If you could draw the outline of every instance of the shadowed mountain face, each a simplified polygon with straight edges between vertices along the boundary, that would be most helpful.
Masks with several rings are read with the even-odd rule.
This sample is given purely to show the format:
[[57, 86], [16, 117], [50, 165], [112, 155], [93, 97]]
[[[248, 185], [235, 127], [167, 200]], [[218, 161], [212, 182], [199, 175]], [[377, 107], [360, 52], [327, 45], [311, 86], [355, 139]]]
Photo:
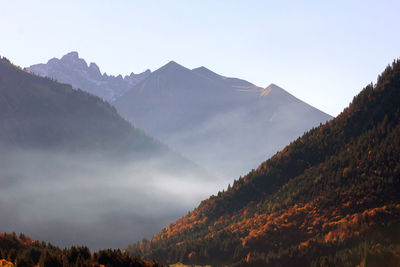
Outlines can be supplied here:
[[190, 70], [174, 62], [170, 62], [151, 74], [114, 102], [116, 107], [122, 116], [196, 162], [225, 178], [237, 177], [249, 169], [256, 167], [258, 163], [273, 155], [285, 145], [314, 126], [331, 119], [331, 117], [294, 97], [281, 88], [273, 84], [263, 89], [243, 80], [221, 76], [203, 67]]
[[70, 85], [57, 83], [48, 79], [35, 76], [16, 68], [3, 59], [0, 63], [0, 92], [1, 96], [0, 101], [0, 144], [4, 146], [17, 147], [24, 149], [48, 149], [66, 151], [85, 151], [83, 150], [109, 152], [115, 150], [122, 149], [129, 153], [142, 150], [146, 151], [150, 149], [156, 151], [167, 150], [164, 146], [143, 133], [142, 131], [132, 127], [130, 123], [121, 118], [113, 107], [99, 98], [82, 91], [73, 89]]
[[144, 133], [119, 116], [115, 109], [102, 99], [67, 85], [33, 75], [14, 66], [5, 59], [0, 59], [0, 217], [1, 231], [16, 232], [23, 232], [39, 240], [45, 240], [61, 246], [87, 245], [94, 249], [126, 246], [132, 239], [137, 240], [152, 234], [161, 227], [185, 213], [207, 194], [214, 192], [217, 185], [214, 178], [190, 161], [171, 151], [164, 145]]
[[38, 64], [30, 66], [26, 70], [41, 76], [53, 78], [60, 82], [70, 84], [75, 88], [79, 88], [104, 99], [108, 101], [113, 101], [117, 97], [123, 94], [134, 85], [139, 82], [150, 74], [150, 70], [146, 70], [145, 72], [138, 74], [131, 73], [129, 76], [122, 77], [121, 75], [115, 76], [109, 76], [105, 73], [101, 74], [99, 67], [94, 63], [92, 63], [88, 66], [85, 60], [79, 57], [78, 52], [72, 52], [65, 55], [60, 59], [55, 58], [51, 59], [45, 64]]
[[[128, 246], [127, 251], [166, 263], [183, 262], [189, 264], [211, 264], [215, 266], [357, 266], [399, 266], [400, 251], [400, 60], [397, 60], [379, 76], [376, 85], [369, 84], [339, 116], [325, 124], [309, 131], [242, 178], [237, 180], [225, 190], [205, 200], [194, 210], [162, 230], [150, 240]], [[287, 94], [273, 86], [268, 95], [280, 94], [280, 99]], [[288, 105], [294, 105], [299, 102], [292, 98]]]

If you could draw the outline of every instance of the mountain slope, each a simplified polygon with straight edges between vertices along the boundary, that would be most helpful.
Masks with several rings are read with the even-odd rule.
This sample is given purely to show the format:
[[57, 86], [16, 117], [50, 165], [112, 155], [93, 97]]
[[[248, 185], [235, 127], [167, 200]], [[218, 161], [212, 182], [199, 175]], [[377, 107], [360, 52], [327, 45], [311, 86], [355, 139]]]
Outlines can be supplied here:
[[0, 144], [10, 147], [35, 148], [46, 148], [70, 150], [80, 149], [103, 150], [111, 150], [121, 148], [128, 149], [132, 151], [148, 149], [152, 150], [167, 151], [166, 147], [145, 134], [140, 130], [132, 127], [128, 122], [121, 118], [113, 107], [99, 98], [79, 90], [74, 90], [70, 85], [57, 83], [49, 79], [37, 77], [21, 70], [12, 65], [3, 58], [0, 62], [0, 138]]
[[257, 163], [266, 159], [284, 146], [312, 127], [329, 120], [330, 116], [310, 106], [289, 94], [278, 86], [272, 85], [264, 90], [246, 81], [234, 78], [228, 78], [217, 74], [203, 67], [190, 70], [172, 61], [154, 72], [116, 100], [114, 104], [122, 116], [203, 166], [224, 177], [229, 178], [241, 175], [248, 169], [255, 168]]
[[88, 66], [85, 60], [79, 57], [78, 52], [70, 52], [62, 57], [61, 59], [54, 58], [49, 60], [46, 64], [38, 64], [30, 66], [26, 70], [41, 76], [55, 79], [59, 81], [59, 82], [71, 84], [74, 88], [79, 88], [102, 98], [107, 101], [111, 101], [128, 91], [131, 87], [139, 82], [150, 74], [150, 70], [146, 70], [145, 72], [138, 74], [131, 73], [129, 76], [122, 77], [121, 75], [115, 76], [110, 76], [105, 73], [101, 74], [99, 67], [94, 63], [92, 63]]
[[153, 237], [152, 241], [130, 246], [126, 250], [165, 262], [209, 263], [218, 266], [386, 266], [399, 266], [400, 226], [400, 63], [398, 59], [381, 74], [376, 85], [368, 85], [338, 117], [327, 123], [311, 130], [245, 176], [236, 181], [227, 190], [202, 202], [195, 210], [169, 226]]
[[166, 146], [134, 127], [120, 116], [113, 107], [99, 98], [65, 84], [61, 84], [47, 78], [43, 78], [24, 71], [2, 58], [0, 64], [0, 212], [8, 216], [0, 216], [1, 231], [26, 233], [36, 239], [46, 240], [61, 246], [79, 245], [84, 244], [94, 249], [125, 246], [132, 239], [137, 240], [150, 235], [194, 207], [194, 203], [215, 191], [216, 179], [194, 163], [172, 151]]

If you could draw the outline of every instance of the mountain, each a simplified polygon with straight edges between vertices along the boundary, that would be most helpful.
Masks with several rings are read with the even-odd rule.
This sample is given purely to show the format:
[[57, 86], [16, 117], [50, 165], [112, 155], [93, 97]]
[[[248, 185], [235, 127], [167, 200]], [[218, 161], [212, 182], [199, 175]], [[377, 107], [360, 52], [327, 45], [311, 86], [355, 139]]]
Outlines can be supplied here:
[[66, 83], [70, 84], [75, 88], [79, 88], [102, 98], [107, 101], [113, 101], [117, 97], [123, 94], [140, 81], [148, 76], [151, 72], [147, 69], [144, 73], [136, 74], [132, 73], [128, 76], [122, 77], [121, 75], [115, 76], [105, 74], [101, 74], [99, 67], [95, 63], [91, 63], [88, 65], [84, 59], [80, 58], [77, 52], [70, 52], [62, 57], [61, 59], [54, 58], [49, 60], [46, 64], [36, 64], [25, 69], [28, 71], [44, 77], [48, 77], [56, 80], [62, 83]]
[[258, 87], [244, 80], [221, 76], [204, 67], [191, 70], [171, 61], [145, 78], [113, 103], [122, 116], [194, 161], [227, 179], [244, 174], [246, 170], [255, 168], [257, 163], [262, 161], [273, 155], [285, 145], [314, 126], [331, 119], [330, 116], [314, 108], [291, 95], [281, 88], [273, 84], [264, 89]]
[[148, 136], [142, 131], [131, 126], [129, 122], [120, 117], [115, 109], [109, 104], [98, 98], [80, 90], [74, 90], [69, 84], [61, 84], [46, 78], [42, 78], [28, 73], [11, 64], [4, 57], [0, 62], [0, 146], [26, 149], [30, 148], [70, 150], [92, 150], [109, 151], [121, 149], [131, 152], [143, 150], [138, 153], [154, 150], [156, 152], [168, 151], [166, 147], [154, 139]]
[[164, 263], [183, 262], [193, 264], [211, 264], [215, 266], [399, 266], [400, 258], [400, 104], [400, 60], [397, 60], [379, 76], [376, 85], [369, 84], [339, 116], [325, 124], [309, 131], [242, 178], [237, 180], [225, 190], [205, 200], [194, 210], [156, 234], [152, 239], [127, 247], [128, 252], [139, 253], [148, 258], [156, 259]]
[[6, 58], [0, 58], [0, 214], [8, 214], [0, 217], [1, 231], [26, 233], [36, 239], [47, 240], [57, 245], [64, 246], [84, 244], [94, 249], [124, 247], [131, 239], [139, 239], [153, 234], [159, 229], [194, 207], [194, 203], [214, 192], [217, 181], [213, 176], [192, 162], [171, 150], [165, 145], [136, 128], [122, 118], [112, 106], [100, 98], [66, 84], [61, 84], [48, 78], [43, 78], [27, 72], [12, 64]]
[[190, 70], [172, 61], [154, 72], [147, 71], [143, 73], [123, 78], [101, 75], [97, 66], [92, 62], [88, 68], [85, 60], [81, 59], [76, 52], [71, 52], [60, 59], [52, 59], [46, 64], [37, 64], [25, 69], [42, 76], [51, 77], [91, 93], [111, 102], [122, 116], [132, 123], [204, 167], [226, 179], [243, 174], [249, 169], [255, 168], [257, 163], [269, 158], [287, 143], [295, 139], [309, 129], [332, 118], [332, 117], [314, 108], [291, 95], [281, 88], [273, 84], [264, 89], [240, 79], [221, 76], [204, 67]]

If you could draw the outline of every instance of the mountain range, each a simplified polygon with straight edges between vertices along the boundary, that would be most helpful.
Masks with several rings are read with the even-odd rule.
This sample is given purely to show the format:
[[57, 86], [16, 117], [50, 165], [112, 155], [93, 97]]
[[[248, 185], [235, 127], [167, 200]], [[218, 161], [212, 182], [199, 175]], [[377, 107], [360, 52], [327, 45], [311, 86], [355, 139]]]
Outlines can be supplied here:
[[[5, 58], [0, 58], [0, 215], [2, 231], [26, 232], [35, 239], [44, 239], [62, 246], [88, 245], [92, 248], [117, 247], [163, 229], [152, 237], [128, 246], [125, 251], [109, 250], [91, 254], [88, 248], [82, 247], [61, 250], [55, 246], [33, 241], [24, 235], [0, 234], [0, 246], [1, 264], [38, 264], [42, 266], [79, 265], [157, 266], [155, 261], [163, 263], [208, 264], [222, 266], [399, 266], [400, 258], [400, 101], [400, 59], [387, 67], [375, 83], [365, 87], [342, 113], [334, 119], [299, 100], [275, 84], [263, 89], [243, 80], [221, 76], [203, 67], [190, 70], [173, 61], [151, 73], [131, 87], [113, 95], [112, 102], [117, 109], [103, 99], [69, 85], [35, 75], [12, 64]], [[284, 148], [223, 190], [202, 201], [199, 206], [171, 224], [204, 195], [221, 186], [215, 177], [139, 129], [140, 127], [218, 173], [231, 176], [260, 157], [268, 158], [271, 148], [287, 141]], [[76, 53], [71, 53], [72, 62], [82, 62]], [[308, 127], [303, 135], [295, 139], [301, 129]], [[222, 164], [212, 166], [220, 156]], [[137, 255], [153, 261], [144, 260], [132, 255]], [[116, 110], [125, 115], [124, 120]]]
[[[268, 158], [308, 130], [332, 118], [327, 114], [303, 102], [275, 84], [262, 88], [244, 80], [222, 76], [202, 66], [191, 70], [173, 61], [153, 72], [149, 72], [128, 89], [124, 89], [122, 93], [115, 93], [111, 102], [122, 116], [134, 125], [160, 140], [175, 150], [219, 176], [228, 180], [243, 174], [249, 169], [256, 168], [258, 163]], [[80, 89], [102, 96], [88, 86], [91, 77], [80, 75], [87, 63], [73, 52], [64, 56], [56, 65], [51, 63], [34, 65], [26, 69], [40, 75], [49, 76], [64, 81], [69, 81]], [[88, 82], [76, 82], [85, 80]]]
[[125, 251], [166, 263], [183, 262], [189, 264], [209, 264], [216, 266], [399, 266], [400, 258], [400, 96], [400, 60], [396, 60], [378, 78], [377, 83], [366, 86], [345, 110], [336, 118], [309, 131], [243, 177], [234, 181], [233, 185], [201, 202], [199, 206], [155, 235], [151, 239], [129, 246]]
[[50, 59], [46, 64], [37, 64], [25, 69], [27, 70], [41, 76], [56, 79], [58, 82], [71, 84], [75, 88], [80, 88], [92, 94], [100, 97], [107, 101], [114, 101], [118, 96], [122, 95], [134, 85], [148, 76], [151, 72], [147, 70], [141, 73], [137, 74], [132, 73], [123, 77], [120, 75], [117, 76], [107, 75], [107, 73], [101, 73], [99, 68], [96, 63], [91, 63], [88, 65], [84, 59], [80, 58], [77, 52], [70, 52], [59, 59], [55, 58]]
[[[66, 84], [62, 84], [50, 79], [34, 75], [12, 64], [5, 58], [0, 58], [0, 212], [8, 216], [0, 216], [2, 231], [21, 231], [35, 238], [49, 241], [62, 246], [70, 246], [74, 244], [83, 244], [95, 249], [107, 247], [121, 247], [131, 240], [152, 234], [178, 216], [184, 214], [200, 199], [213, 192], [218, 179], [191, 161], [171, 150], [165, 145], [133, 126], [119, 115], [114, 107], [100, 98]], [[171, 188], [171, 184], [180, 184], [182, 188], [178, 190]], [[147, 208], [145, 213], [141, 210], [144, 204]]]

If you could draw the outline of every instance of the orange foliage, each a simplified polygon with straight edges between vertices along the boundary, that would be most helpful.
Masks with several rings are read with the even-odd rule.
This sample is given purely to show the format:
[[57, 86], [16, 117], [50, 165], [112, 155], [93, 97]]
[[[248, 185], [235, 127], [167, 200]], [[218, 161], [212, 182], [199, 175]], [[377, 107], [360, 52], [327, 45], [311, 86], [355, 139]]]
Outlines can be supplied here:
[[311, 240], [309, 240], [311, 239], [307, 240], [303, 242], [302, 241], [299, 245], [299, 248], [304, 248], [309, 247]]
[[193, 251], [189, 253], [188, 256], [188, 260], [190, 261], [195, 259], [196, 257], [196, 253], [197, 252]]
[[0, 267], [14, 267], [14, 264], [13, 263], [8, 261], [4, 259], [1, 259], [0, 262]]
[[[385, 205], [380, 207], [375, 208], [367, 209], [361, 214], [356, 213], [356, 214], [347, 215], [339, 220], [337, 221], [326, 222], [323, 226], [324, 229], [329, 228], [334, 230], [328, 232], [324, 237], [325, 242], [330, 242], [343, 241], [344, 239], [354, 237], [374, 226], [375, 223], [374, 220], [381, 213], [385, 214], [389, 214], [390, 212], [387, 206]], [[400, 205], [395, 205], [395, 212], [400, 212]], [[339, 227], [333, 227], [335, 226], [341, 226]]]
[[[283, 231], [290, 231], [300, 233], [298, 243], [299, 248], [304, 248], [309, 246], [311, 241], [317, 236], [323, 237], [326, 242], [342, 241], [345, 239], [357, 236], [370, 228], [374, 222], [370, 218], [375, 218], [378, 214], [389, 212], [387, 206], [368, 209], [362, 213], [346, 214], [354, 203], [348, 199], [340, 205], [329, 208], [321, 209], [318, 204], [324, 197], [318, 197], [314, 201], [306, 203], [298, 203], [285, 209], [279, 209], [273, 212], [253, 215], [253, 217], [247, 218], [237, 215], [231, 218], [229, 222], [223, 216], [208, 225], [208, 217], [199, 218], [198, 213], [196, 210], [167, 227], [153, 238], [153, 240], [158, 240], [178, 235], [184, 231], [193, 229], [196, 226], [208, 228], [208, 233], [202, 238], [214, 238], [218, 233], [227, 231], [233, 234], [240, 239], [243, 247], [250, 242], [254, 242], [267, 239], [271, 236], [275, 236]], [[245, 207], [240, 214], [248, 215], [248, 211]], [[400, 203], [395, 208], [400, 214]], [[176, 242], [176, 246], [182, 245], [184, 241]], [[188, 257], [195, 257], [195, 254], [189, 253]], [[233, 223], [231, 222], [241, 218], [243, 219]]]
[[186, 216], [171, 224], [166, 228], [164, 230], [157, 234], [153, 237], [153, 241], [158, 241], [163, 239], [167, 239], [189, 229], [193, 229], [196, 225], [203, 225], [207, 223], [208, 217], [204, 217], [200, 219], [199, 220], [193, 211]]
[[251, 256], [250, 252], [249, 252], [246, 257], [246, 261], [248, 264], [249, 260], [250, 262]]
[[175, 246], [179, 246], [185, 243], [185, 241], [182, 241], [175, 244], [177, 245]]
[[30, 237], [22, 235], [22, 237], [18, 237], [15, 233], [11, 234], [4, 233], [0, 233], [0, 238], [3, 239], [15, 240], [16, 241], [23, 246], [27, 246], [35, 242]]

